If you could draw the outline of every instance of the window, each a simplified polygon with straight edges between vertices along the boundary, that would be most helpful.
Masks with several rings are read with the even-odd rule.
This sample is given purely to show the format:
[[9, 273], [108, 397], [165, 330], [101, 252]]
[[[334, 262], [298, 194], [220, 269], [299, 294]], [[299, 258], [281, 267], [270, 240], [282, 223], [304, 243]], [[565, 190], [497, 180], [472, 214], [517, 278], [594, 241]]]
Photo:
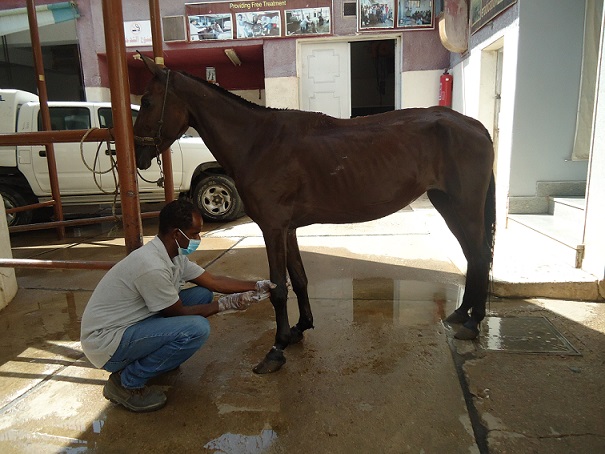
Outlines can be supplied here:
[[[50, 107], [51, 130], [70, 130], [89, 129], [91, 126], [90, 110], [85, 107]], [[38, 130], [43, 130], [41, 112], [38, 113]]]
[[[100, 127], [105, 128], [109, 128], [113, 127], [113, 114], [111, 108], [107, 107], [103, 107], [98, 109], [99, 121]], [[138, 110], [131, 109], [131, 111], [133, 125], [135, 121], [138, 114]]]

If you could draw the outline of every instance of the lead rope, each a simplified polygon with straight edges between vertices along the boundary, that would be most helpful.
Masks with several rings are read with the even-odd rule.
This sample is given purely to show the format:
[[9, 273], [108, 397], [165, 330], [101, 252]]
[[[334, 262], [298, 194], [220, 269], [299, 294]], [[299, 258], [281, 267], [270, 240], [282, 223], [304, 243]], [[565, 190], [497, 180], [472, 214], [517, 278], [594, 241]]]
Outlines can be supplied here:
[[[105, 194], [113, 195], [112, 211], [112, 215], [118, 223], [119, 220], [116, 214], [117, 197], [119, 192], [119, 180], [116, 175], [117, 163], [113, 156], [110, 144], [110, 141], [107, 141], [107, 151], [109, 154], [111, 164], [108, 170], [96, 170], [97, 164], [99, 164], [99, 153], [104, 142], [100, 141], [96, 150], [92, 168], [88, 164], [85, 158], [84, 153], [83, 145], [86, 139], [91, 132], [100, 128], [92, 127], [94, 128], [89, 128], [80, 141], [80, 153], [81, 159], [87, 169], [92, 172], [95, 184], [100, 191]], [[114, 180], [115, 190], [110, 192], [103, 189], [97, 179], [97, 175], [101, 175], [109, 173], [110, 171]]]

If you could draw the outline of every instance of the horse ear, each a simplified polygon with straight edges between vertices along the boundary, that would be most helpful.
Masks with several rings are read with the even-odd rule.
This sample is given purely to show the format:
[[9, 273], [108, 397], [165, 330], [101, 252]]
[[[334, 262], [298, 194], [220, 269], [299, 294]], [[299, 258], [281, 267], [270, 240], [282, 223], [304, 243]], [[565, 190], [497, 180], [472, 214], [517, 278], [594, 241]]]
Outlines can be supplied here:
[[151, 58], [147, 56], [142, 54], [141, 52], [137, 50], [138, 55], [139, 56], [134, 58], [138, 58], [142, 60], [151, 73], [159, 77], [163, 74], [162, 68], [156, 64], [154, 60]]

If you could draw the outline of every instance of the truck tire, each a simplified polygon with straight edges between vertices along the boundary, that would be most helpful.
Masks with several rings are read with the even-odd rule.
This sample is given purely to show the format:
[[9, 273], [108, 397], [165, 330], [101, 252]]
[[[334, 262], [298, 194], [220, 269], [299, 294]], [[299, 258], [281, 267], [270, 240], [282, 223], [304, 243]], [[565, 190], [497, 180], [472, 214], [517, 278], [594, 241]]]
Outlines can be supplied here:
[[[4, 203], [5, 210], [27, 205], [32, 203], [27, 200], [26, 196], [19, 192], [18, 188], [12, 186], [0, 185], [0, 193], [2, 196]], [[33, 216], [33, 210], [25, 211], [9, 214], [6, 215], [7, 223], [9, 227], [17, 225], [22, 225], [31, 223]]]
[[204, 220], [218, 222], [225, 222], [237, 219], [244, 214], [242, 201], [239, 195], [232, 179], [225, 175], [216, 174], [214, 175], [209, 175], [200, 180], [196, 186], [193, 193], [193, 201], [200, 210]]

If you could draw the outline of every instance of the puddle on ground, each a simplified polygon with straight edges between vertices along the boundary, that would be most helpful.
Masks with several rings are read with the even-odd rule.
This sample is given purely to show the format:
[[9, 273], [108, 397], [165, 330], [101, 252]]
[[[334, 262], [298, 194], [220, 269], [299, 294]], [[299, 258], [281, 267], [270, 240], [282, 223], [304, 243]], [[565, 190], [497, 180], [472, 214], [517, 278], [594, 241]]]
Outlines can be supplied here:
[[[0, 355], [8, 368], [3, 377], [15, 381], [20, 394], [27, 398], [28, 386], [14, 380], [45, 380], [49, 384], [67, 381], [54, 370], [62, 370], [82, 358], [77, 343], [79, 339], [79, 325], [89, 292], [65, 292], [41, 290], [24, 290], [19, 297], [4, 310], [0, 319]], [[378, 332], [388, 337], [389, 333], [379, 328], [386, 326], [400, 327], [437, 324], [459, 304], [463, 291], [457, 284], [381, 278], [353, 279], [348, 278], [314, 281], [309, 287], [312, 308], [317, 318], [348, 325], [353, 332]], [[94, 413], [79, 433], [74, 436], [72, 428], [58, 429], [59, 436], [37, 433], [26, 433], [15, 426], [5, 431], [6, 436], [25, 444], [30, 437], [37, 437], [42, 445], [51, 446], [57, 443], [64, 446], [62, 452], [89, 452], [97, 450], [99, 438], [107, 437], [107, 423], [113, 432], [112, 422], [121, 419], [120, 410], [110, 405], [105, 409]], [[263, 430], [255, 434], [225, 433], [219, 437], [205, 442], [204, 448], [222, 453], [260, 453], [268, 450], [277, 439], [277, 431], [265, 425]], [[262, 312], [238, 315], [229, 321], [237, 326], [248, 325], [253, 332], [259, 328], [254, 318], [259, 315], [274, 327], [270, 317], [273, 311], [269, 303]], [[91, 378], [93, 373], [84, 371], [82, 376], [72, 380], [90, 387], [91, 392], [100, 392], [103, 380]], [[373, 370], [381, 365], [377, 359], [369, 366], [365, 365], [366, 359], [360, 357], [358, 361]], [[296, 311], [296, 299], [291, 292], [289, 306]], [[70, 343], [68, 350], [52, 347], [66, 342]], [[39, 371], [42, 366], [54, 366], [52, 371]], [[32, 350], [37, 348], [41, 353], [34, 358]], [[26, 364], [32, 370], [24, 374]], [[35, 416], [28, 424], [36, 424]], [[308, 354], [313, 355], [313, 350], [308, 347]], [[55, 381], [47, 376], [59, 377]]]
[[[361, 323], [376, 318], [391, 319], [395, 322], [403, 324], [434, 322], [443, 319], [458, 306], [463, 294], [463, 288], [455, 284], [376, 278], [368, 279], [334, 279], [311, 283], [309, 287], [309, 294], [313, 311], [321, 311], [324, 304], [315, 302], [319, 300], [328, 302], [338, 300], [338, 306], [344, 320], [348, 320], [352, 323]], [[4, 333], [0, 338], [0, 360], [7, 361], [15, 350], [25, 346], [31, 346], [53, 340], [62, 340], [79, 341], [81, 317], [90, 293], [85, 291], [52, 291], [32, 289], [22, 289], [15, 300], [4, 309], [0, 318], [0, 327]], [[289, 299], [290, 303], [296, 305], [296, 296], [291, 291]]]
[[522, 316], [524, 317], [487, 317], [483, 322], [480, 340], [480, 346], [486, 350], [523, 353], [549, 353], [579, 355], [579, 353], [571, 344], [552, 324], [549, 320], [543, 317]]
[[[463, 288], [455, 284], [430, 282], [410, 280], [397, 280], [382, 278], [370, 278], [366, 279], [342, 279], [326, 280], [309, 284], [309, 292], [313, 312], [321, 311], [323, 305], [327, 304], [332, 300], [338, 300], [339, 320], [356, 324], [370, 323], [379, 319], [383, 321], [390, 320], [395, 324], [403, 326], [418, 324], [437, 323], [444, 319], [460, 304], [463, 294]], [[292, 293], [289, 300], [296, 300]], [[323, 300], [318, 304], [313, 300]]]

